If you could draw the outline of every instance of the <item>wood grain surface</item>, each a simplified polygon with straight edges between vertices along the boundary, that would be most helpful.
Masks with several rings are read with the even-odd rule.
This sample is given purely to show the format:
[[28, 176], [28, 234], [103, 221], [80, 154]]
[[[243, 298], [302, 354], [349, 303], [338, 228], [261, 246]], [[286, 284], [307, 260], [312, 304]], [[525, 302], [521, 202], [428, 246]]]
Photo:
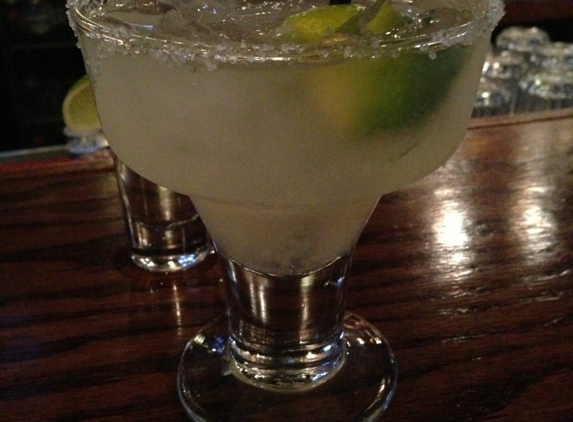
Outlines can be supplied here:
[[[383, 197], [358, 243], [349, 277], [348, 308], [374, 323], [392, 344], [398, 361], [400, 378], [395, 399], [381, 420], [388, 422], [512, 422], [516, 421], [571, 422], [573, 418], [573, 110], [545, 114], [475, 120], [462, 147], [442, 169], [409, 187]], [[146, 273], [129, 262], [117, 188], [110, 162], [103, 160], [0, 169], [0, 420], [8, 422], [46, 421], [73, 422], [186, 421], [186, 417], [177, 397], [175, 376], [178, 360], [186, 342], [197, 329], [225, 311], [221, 293], [221, 272], [214, 256], [189, 271], [173, 275]]]

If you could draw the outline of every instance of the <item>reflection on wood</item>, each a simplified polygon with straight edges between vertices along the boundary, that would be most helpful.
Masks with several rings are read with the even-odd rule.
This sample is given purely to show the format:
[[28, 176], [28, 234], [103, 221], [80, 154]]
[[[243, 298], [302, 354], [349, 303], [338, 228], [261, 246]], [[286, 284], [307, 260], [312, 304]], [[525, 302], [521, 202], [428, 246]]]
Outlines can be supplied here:
[[[444, 167], [416, 184], [382, 198], [357, 247], [350, 275], [348, 307], [380, 328], [394, 348], [401, 372], [396, 397], [382, 420], [389, 422], [448, 421], [520, 421], [569, 422], [573, 407], [573, 110], [546, 114], [475, 120], [465, 143]], [[111, 167], [99, 162], [19, 169], [1, 174], [0, 185], [0, 403], [3, 421], [186, 421], [176, 393], [175, 376], [179, 356], [188, 338], [200, 327], [223, 312], [219, 267], [214, 256], [190, 271], [174, 275], [148, 274], [129, 263], [117, 187]]]

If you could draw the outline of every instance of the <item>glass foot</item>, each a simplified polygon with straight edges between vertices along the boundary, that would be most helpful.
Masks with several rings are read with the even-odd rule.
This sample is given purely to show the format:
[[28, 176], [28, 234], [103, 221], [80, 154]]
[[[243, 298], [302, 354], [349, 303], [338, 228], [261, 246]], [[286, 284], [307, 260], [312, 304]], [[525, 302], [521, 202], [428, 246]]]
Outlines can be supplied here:
[[196, 249], [193, 253], [181, 254], [165, 255], [141, 254], [134, 252], [131, 253], [131, 260], [139, 267], [145, 270], [152, 272], [166, 273], [182, 271], [186, 270], [197, 265], [205, 259], [212, 252], [212, 248], [208, 244]]
[[375, 327], [356, 315], [347, 313], [344, 322], [344, 337], [346, 344], [346, 353], [344, 365], [332, 378], [314, 388], [295, 392], [279, 392], [252, 386], [239, 380], [229, 369], [227, 346], [228, 327], [227, 318], [220, 319], [203, 328], [187, 345], [180, 361], [178, 375], [178, 388], [181, 401], [189, 417], [195, 422], [241, 422], [245, 421], [302, 422], [351, 422], [376, 421], [386, 409], [395, 391], [397, 379], [397, 367], [393, 353], [388, 343]]

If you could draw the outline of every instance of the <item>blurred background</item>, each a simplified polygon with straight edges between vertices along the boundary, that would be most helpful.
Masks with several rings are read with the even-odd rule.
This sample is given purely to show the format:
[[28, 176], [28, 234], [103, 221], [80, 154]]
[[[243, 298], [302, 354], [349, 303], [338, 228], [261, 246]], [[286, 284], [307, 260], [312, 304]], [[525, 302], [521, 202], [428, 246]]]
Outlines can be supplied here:
[[[61, 113], [61, 105], [68, 88], [85, 73], [80, 52], [76, 45], [76, 40], [68, 24], [64, 0], [0, 0], [0, 152], [65, 144], [66, 138], [63, 133], [63, 123]], [[504, 28], [517, 25], [538, 27], [547, 33], [552, 41], [573, 42], [573, 0], [506, 0], [506, 15], [494, 34], [495, 38]]]

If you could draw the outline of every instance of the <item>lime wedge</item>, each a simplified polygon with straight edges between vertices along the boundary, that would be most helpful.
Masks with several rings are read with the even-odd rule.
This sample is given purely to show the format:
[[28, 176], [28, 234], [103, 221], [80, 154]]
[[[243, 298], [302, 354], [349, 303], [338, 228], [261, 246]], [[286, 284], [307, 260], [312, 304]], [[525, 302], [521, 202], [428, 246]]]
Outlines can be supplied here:
[[[378, 80], [382, 83], [364, 84], [358, 89], [365, 91], [360, 98], [367, 98], [366, 103], [356, 107], [360, 110], [362, 130], [367, 134], [374, 131], [398, 129], [415, 125], [420, 122], [439, 105], [447, 95], [452, 81], [458, 72], [466, 55], [466, 49], [460, 46], [454, 46], [436, 53], [432, 57], [427, 53], [410, 51], [402, 53], [394, 58], [385, 58], [369, 63], [356, 63], [355, 77], [365, 80]], [[408, 24], [409, 20], [398, 13], [389, 2], [383, 2], [375, 16], [366, 25], [366, 30], [376, 34], [384, 34]]]
[[[333, 67], [327, 72], [320, 73], [320, 77], [312, 81], [314, 91], [322, 111], [345, 130], [360, 133], [362, 137], [368, 137], [380, 131], [395, 131], [422, 124], [425, 117], [432, 113], [447, 96], [453, 79], [458, 73], [467, 55], [467, 48], [460, 46], [454, 46], [434, 53], [430, 56], [429, 52], [403, 51], [395, 57], [385, 56], [376, 59], [358, 58]], [[370, 33], [374, 36], [383, 36], [409, 23], [409, 19], [400, 15], [391, 4], [385, 1], [366, 23], [364, 28], [366, 33]], [[322, 17], [329, 16], [323, 12]], [[364, 14], [371, 12], [365, 9]]]
[[448, 94], [451, 83], [458, 72], [459, 68], [465, 57], [465, 48], [456, 46], [436, 53], [435, 57], [414, 52], [401, 53], [397, 58], [389, 58], [367, 63], [355, 62], [353, 71], [356, 78], [382, 81], [374, 84], [363, 83], [359, 88], [359, 97], [364, 99], [363, 103], [357, 105], [356, 111], [360, 116], [359, 120], [363, 134], [368, 135], [379, 130], [395, 130], [414, 126], [423, 122], [424, 118], [438, 107]]
[[317, 7], [287, 17], [282, 24], [277, 30], [276, 35], [283, 40], [296, 43], [313, 44], [323, 41], [330, 36], [340, 33], [358, 34], [360, 29], [359, 22], [359, 18], [364, 7], [353, 4], [341, 4]]
[[62, 105], [62, 113], [64, 122], [67, 128], [74, 132], [79, 133], [97, 130], [101, 127], [94, 98], [93, 91], [88, 77], [86, 74], [76, 82], [68, 91]]
[[378, 34], [383, 34], [387, 32], [400, 27], [407, 23], [406, 19], [396, 12], [390, 3], [386, 1], [382, 4], [373, 18], [365, 26], [366, 30]]

